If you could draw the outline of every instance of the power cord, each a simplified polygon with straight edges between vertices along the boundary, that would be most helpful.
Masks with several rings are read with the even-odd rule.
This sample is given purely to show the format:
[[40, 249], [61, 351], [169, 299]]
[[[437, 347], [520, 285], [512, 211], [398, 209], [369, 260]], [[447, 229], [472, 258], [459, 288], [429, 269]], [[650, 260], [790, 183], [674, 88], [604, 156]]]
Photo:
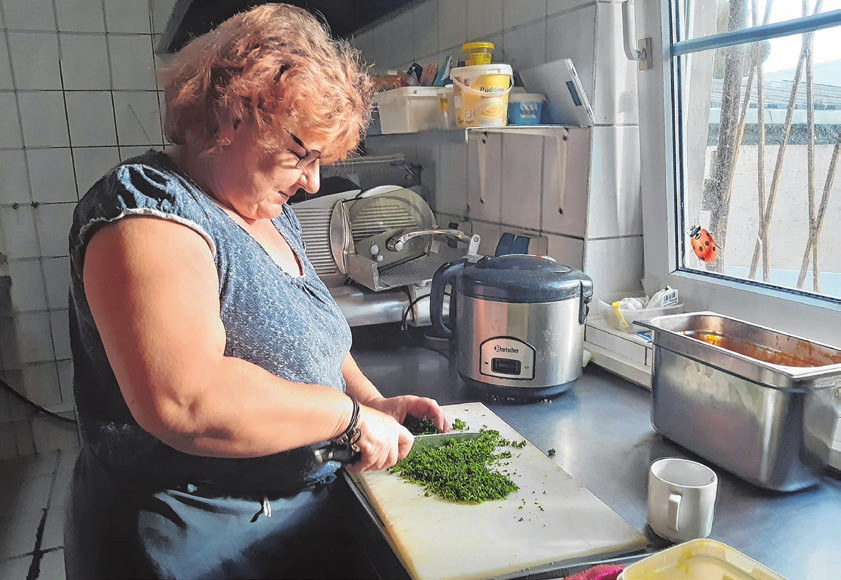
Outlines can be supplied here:
[[69, 418], [50, 411], [27, 398], [4, 380], [0, 378], [0, 385], [17, 399], [21, 401], [38, 412], [55, 419], [65, 422], [76, 424], [77, 422], [75, 419]]
[[[437, 353], [447, 358], [449, 358], [445, 348], [443, 352], [440, 348], [434, 348], [430, 345], [416, 339], [409, 330], [407, 323], [408, 314], [422, 299], [431, 297], [429, 293], [418, 297], [411, 301], [403, 312], [400, 329], [404, 332], [415, 345]], [[445, 291], [443, 295], [449, 297], [452, 293]], [[426, 342], [430, 340], [429, 338], [425, 338]]]

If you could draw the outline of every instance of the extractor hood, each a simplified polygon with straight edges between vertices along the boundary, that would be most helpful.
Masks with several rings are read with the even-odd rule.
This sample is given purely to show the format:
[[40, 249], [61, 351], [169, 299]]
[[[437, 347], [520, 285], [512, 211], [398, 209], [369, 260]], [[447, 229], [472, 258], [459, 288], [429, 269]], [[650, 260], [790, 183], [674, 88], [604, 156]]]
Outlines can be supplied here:
[[[159, 53], [169, 53], [176, 52], [190, 40], [211, 30], [236, 13], [266, 2], [266, 0], [176, 0], [174, 7], [157, 49]], [[415, 0], [291, 0], [287, 3], [304, 8], [328, 23], [334, 37], [346, 39], [363, 31], [378, 22], [409, 7]]]

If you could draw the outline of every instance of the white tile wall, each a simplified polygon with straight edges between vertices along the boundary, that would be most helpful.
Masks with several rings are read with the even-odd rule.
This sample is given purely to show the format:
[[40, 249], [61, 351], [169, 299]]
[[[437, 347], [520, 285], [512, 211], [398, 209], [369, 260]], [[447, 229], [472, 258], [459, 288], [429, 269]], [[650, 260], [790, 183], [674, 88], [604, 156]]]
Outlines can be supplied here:
[[20, 121], [22, 125], [24, 143], [26, 147], [65, 147], [70, 145], [63, 92], [56, 91], [34, 91], [19, 94]]
[[59, 30], [63, 31], [105, 33], [105, 23], [103, 11], [103, 2], [99, 0], [57, 0], [56, 9]]
[[21, 149], [4, 150], [0, 149], [0, 170], [2, 174], [0, 181], [0, 205], [24, 202], [30, 202], [30, 197], [25, 152]]
[[544, 19], [546, 15], [546, 2], [543, 0], [502, 0], [503, 8], [503, 26], [507, 29], [540, 19]]
[[464, 168], [468, 166], [467, 146], [462, 144], [440, 146], [440, 158], [437, 170], [437, 178], [433, 194], [435, 207], [438, 211], [456, 216], [463, 217], [467, 214], [468, 190], [467, 173]]
[[642, 215], [640, 195], [640, 174], [639, 131], [637, 126], [600, 126], [593, 128], [592, 134], [593, 142], [590, 181], [590, 191], [587, 221], [588, 225], [588, 237], [596, 238], [642, 234]]
[[73, 156], [74, 160], [77, 189], [80, 197], [109, 169], [119, 163], [120, 159], [118, 147], [97, 147], [81, 148], [74, 148], [74, 152]]
[[438, 54], [438, 26], [436, 6], [435, 3], [425, 2], [410, 10], [413, 34], [412, 39], [412, 48], [413, 52], [411, 56], [415, 58], [423, 58], [436, 57]]
[[57, 365], [59, 376], [59, 381], [61, 392], [61, 400], [66, 403], [71, 403], [73, 400], [73, 366], [72, 361], [68, 359], [66, 360], [58, 360]]
[[467, 170], [467, 201], [469, 209], [468, 214], [471, 220], [479, 220], [500, 224], [503, 186], [502, 171], [503, 140], [500, 134], [489, 133], [484, 135], [480, 133], [471, 133], [470, 142], [467, 146], [468, 163]]
[[105, 4], [106, 28], [109, 33], [140, 33], [147, 34], [151, 33], [151, 24], [150, 11], [147, 2], [135, 0], [108, 0]]
[[46, 309], [46, 296], [40, 260], [33, 259], [29, 260], [18, 260], [10, 261], [8, 269], [12, 281], [11, 290], [11, 295], [13, 312], [41, 311]]
[[152, 43], [150, 35], [117, 35], [109, 34], [107, 38], [109, 50], [113, 88], [117, 90], [155, 90], [156, 88]]
[[50, 406], [60, 402], [60, 390], [58, 380], [57, 368], [54, 361], [32, 364], [24, 366], [23, 370], [23, 374], [26, 396], [38, 404], [44, 406]]
[[541, 19], [516, 28], [505, 30], [502, 36], [504, 51], [503, 55], [506, 63], [511, 64], [516, 70], [527, 69], [546, 62], [546, 34], [547, 28], [545, 19]]
[[176, 3], [176, 0], [151, 0], [152, 19], [153, 33], [160, 34], [164, 32], [170, 16]]
[[587, 227], [586, 215], [589, 198], [588, 192], [589, 184], [592, 129], [575, 128], [563, 133], [559, 132], [553, 136], [544, 138], [543, 163], [543, 189], [541, 223], [541, 229], [546, 232], [582, 238], [586, 235]]
[[59, 35], [61, 51], [61, 63], [62, 77], [65, 90], [101, 90], [106, 91], [111, 88], [111, 81], [106, 40], [103, 34], [80, 34], [63, 33]]
[[491, 36], [496, 34], [503, 29], [503, 0], [467, 0], [467, 41], [484, 41]]
[[36, 258], [40, 256], [40, 249], [38, 243], [35, 226], [34, 213], [32, 207], [27, 205], [15, 206], [0, 206], [0, 231], [2, 231], [4, 244], [0, 251], [4, 252], [10, 261], [17, 259]]
[[460, 54], [460, 47], [468, 37], [467, 32], [467, 3], [462, 0], [439, 0], [438, 5], [439, 51], [455, 49], [454, 58]]
[[0, 148], [17, 148], [22, 147], [23, 143], [21, 130], [20, 126], [21, 124], [17, 106], [17, 100], [15, 94], [10, 92], [0, 92]]
[[10, 29], [55, 31], [56, 27], [52, 0], [2, 0], [5, 16], [5, 25]]
[[11, 66], [9, 58], [9, 51], [5, 42], [0, 44], [0, 90], [10, 90], [14, 88], [12, 77]]
[[546, 234], [548, 242], [548, 254], [561, 263], [580, 270], [584, 271], [584, 241], [578, 238], [562, 236], [553, 234]]
[[643, 240], [641, 235], [629, 237], [586, 240], [584, 251], [584, 270], [593, 280], [594, 292], [597, 296], [622, 290], [633, 290], [642, 288], [641, 280], [643, 256]]
[[[67, 240], [73, 210], [80, 196], [108, 169], [124, 158], [163, 145], [153, 49], [151, 6], [158, 33], [162, 31], [176, 0], [2, 0], [0, 45], [0, 250], [9, 261], [0, 273], [11, 276], [11, 317], [0, 322], [0, 370], [5, 378], [46, 405], [67, 404], [72, 398], [72, 366], [69, 344], [67, 298], [69, 275]], [[0, 457], [7, 457], [10, 449], [17, 454], [29, 454], [56, 441], [47, 425], [32, 427], [29, 416], [12, 416], [4, 411], [5, 399], [0, 399], [0, 440], [12, 442], [0, 448]]]
[[71, 141], [74, 147], [117, 145], [117, 134], [114, 116], [114, 107], [112, 103], [112, 93], [108, 91], [74, 91], [65, 93], [65, 97]]
[[[53, 339], [54, 356], [57, 361], [69, 361], [72, 357], [69, 335], [69, 310], [65, 309], [50, 310], [50, 326]], [[65, 288], [69, 285], [69, 267], [65, 270], [64, 283]], [[65, 297], [63, 306], [67, 306], [67, 294], [65, 291]], [[66, 400], [63, 390], [61, 400]], [[69, 265], [69, 261], [65, 261], [65, 263]]]
[[68, 256], [68, 234], [72, 221], [72, 214], [75, 207], [75, 203], [40, 204], [34, 211], [42, 256], [47, 257]]
[[562, 58], [569, 58], [573, 61], [582, 83], [585, 92], [592, 105], [595, 92], [595, 74], [596, 30], [597, 14], [595, 4], [586, 6], [547, 18], [546, 49], [546, 58], [548, 62]]
[[25, 367], [27, 363], [36, 363], [51, 360], [53, 356], [53, 352], [49, 321], [49, 314], [45, 312], [24, 312], [18, 314], [16, 318], [17, 325], [17, 338], [21, 363]]
[[539, 228], [541, 208], [542, 182], [543, 141], [541, 137], [508, 134], [504, 134], [501, 158], [502, 202], [500, 221], [505, 225], [510, 225], [522, 228]]
[[71, 152], [69, 148], [28, 149], [27, 155], [32, 196], [33, 200], [40, 203], [73, 202], [77, 201], [76, 190], [74, 184], [74, 173]]
[[55, 33], [39, 32], [8, 32], [8, 40], [10, 47], [10, 58], [15, 81], [15, 88], [19, 90], [61, 90], [62, 86], [59, 68], [59, 58], [58, 37]]
[[[461, 43], [472, 40], [490, 40], [496, 43], [495, 57], [522, 69], [561, 58], [572, 58], [596, 114], [597, 124], [593, 129], [573, 129], [567, 134], [558, 131], [556, 137], [492, 136], [480, 140], [485, 164], [480, 164], [478, 135], [472, 135], [470, 145], [441, 144], [433, 191], [433, 208], [447, 219], [468, 216], [474, 231], [483, 236], [482, 253], [493, 253], [500, 233], [513, 230], [547, 235], [550, 254], [565, 263], [585, 270], [599, 287], [621, 289], [638, 287], [642, 269], [642, 231], [639, 195], [639, 139], [635, 66], [625, 59], [621, 43], [621, 3], [592, 0], [439, 0], [425, 2], [413, 8], [413, 14], [424, 13], [424, 20], [437, 22], [438, 53], [459, 56]], [[375, 40], [389, 38], [401, 20], [395, 19], [367, 32], [357, 44], [369, 61], [389, 60], [390, 47]], [[429, 42], [435, 30], [424, 33], [420, 20], [415, 20], [415, 37]], [[466, 198], [459, 192], [466, 187]]]
[[47, 306], [50, 310], [57, 310], [66, 309], [68, 305], [68, 289], [70, 281], [70, 266], [68, 257], [60, 257], [58, 258], [44, 258], [42, 261], [46, 294]]
[[548, 0], [547, 5], [547, 15], [552, 15], [561, 12], [569, 11], [571, 9], [584, 5], [595, 4], [594, 0]]
[[133, 146], [152, 143], [159, 144], [163, 141], [157, 92], [145, 91], [120, 91], [114, 93], [114, 109], [116, 116], [118, 138], [121, 145], [126, 146]]

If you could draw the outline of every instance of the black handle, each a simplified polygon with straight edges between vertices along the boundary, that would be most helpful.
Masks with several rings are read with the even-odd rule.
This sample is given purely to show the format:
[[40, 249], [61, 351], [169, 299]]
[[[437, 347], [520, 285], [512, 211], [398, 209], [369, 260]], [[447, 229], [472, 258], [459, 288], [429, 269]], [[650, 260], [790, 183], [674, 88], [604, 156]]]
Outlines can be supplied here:
[[430, 316], [432, 327], [426, 334], [432, 338], [450, 338], [454, 335], [453, 328], [445, 323], [443, 317], [444, 291], [448, 283], [452, 285], [450, 300], [450, 323], [454, 325], [455, 286], [453, 282], [458, 274], [464, 267], [467, 262], [466, 258], [442, 264], [434, 273], [430, 290]]
[[361, 457], [361, 453], [353, 450], [347, 446], [332, 444], [332, 445], [316, 450], [315, 455], [316, 461], [323, 464], [329, 461], [337, 461], [344, 464], [348, 463], [352, 463], [356, 461]]

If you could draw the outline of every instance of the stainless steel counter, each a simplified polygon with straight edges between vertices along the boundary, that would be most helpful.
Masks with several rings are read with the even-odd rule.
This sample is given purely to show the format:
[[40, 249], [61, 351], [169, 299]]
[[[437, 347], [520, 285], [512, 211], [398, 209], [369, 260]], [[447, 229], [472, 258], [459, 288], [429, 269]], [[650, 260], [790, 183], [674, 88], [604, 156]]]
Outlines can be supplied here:
[[650, 420], [650, 392], [590, 364], [574, 388], [548, 401], [521, 403], [494, 399], [469, 389], [457, 375], [455, 360], [441, 343], [425, 349], [421, 333], [406, 333], [390, 326], [354, 328], [354, 355], [361, 368], [386, 396], [408, 393], [434, 397], [441, 405], [480, 400], [540, 450], [556, 449], [554, 461], [648, 538], [652, 547], [666, 547], [671, 545], [653, 534], [646, 524], [647, 471], [651, 461], [664, 456], [688, 457], [711, 466], [719, 475], [719, 488], [711, 537], [732, 547], [792, 580], [808, 580], [841, 577], [838, 551], [841, 546], [841, 473], [828, 469], [818, 486], [792, 493], [771, 492], [751, 485], [686, 451], [654, 432]]

